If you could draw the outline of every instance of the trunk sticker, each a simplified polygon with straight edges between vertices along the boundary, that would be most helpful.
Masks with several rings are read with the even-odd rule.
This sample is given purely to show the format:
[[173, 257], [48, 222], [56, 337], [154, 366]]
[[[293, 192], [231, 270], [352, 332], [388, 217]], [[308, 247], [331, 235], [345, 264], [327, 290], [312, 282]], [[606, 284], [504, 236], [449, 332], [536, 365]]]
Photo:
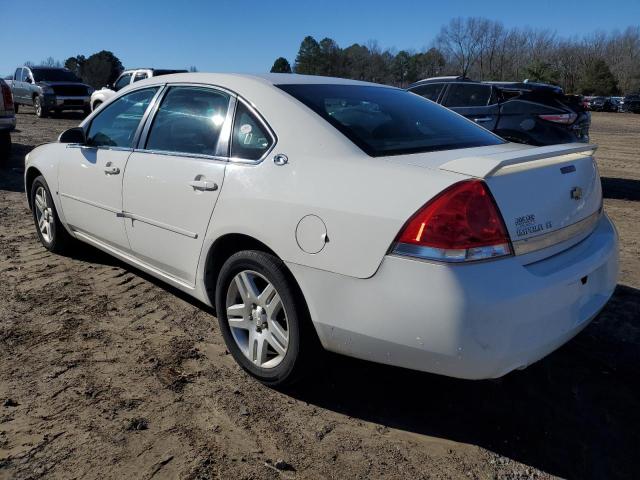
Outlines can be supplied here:
[[518, 237], [525, 236], [551, 229], [554, 227], [551, 221], [547, 221], [543, 223], [539, 223], [536, 219], [535, 214], [528, 214], [516, 218], [514, 222], [516, 229], [516, 233]]

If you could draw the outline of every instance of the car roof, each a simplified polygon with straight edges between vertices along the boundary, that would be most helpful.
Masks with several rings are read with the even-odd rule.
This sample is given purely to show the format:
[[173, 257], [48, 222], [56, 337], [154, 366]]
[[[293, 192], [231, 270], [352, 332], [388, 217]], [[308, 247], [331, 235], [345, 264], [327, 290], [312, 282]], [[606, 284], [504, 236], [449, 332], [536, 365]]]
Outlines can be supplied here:
[[166, 75], [145, 80], [142, 81], [146, 83], [178, 83], [182, 82], [189, 83], [200, 83], [232, 87], [234, 83], [240, 82], [245, 83], [257, 83], [265, 85], [314, 84], [330, 84], [372, 86], [390, 88], [396, 88], [394, 87], [368, 82], [332, 77], [279, 73], [252, 74], [188, 72]]

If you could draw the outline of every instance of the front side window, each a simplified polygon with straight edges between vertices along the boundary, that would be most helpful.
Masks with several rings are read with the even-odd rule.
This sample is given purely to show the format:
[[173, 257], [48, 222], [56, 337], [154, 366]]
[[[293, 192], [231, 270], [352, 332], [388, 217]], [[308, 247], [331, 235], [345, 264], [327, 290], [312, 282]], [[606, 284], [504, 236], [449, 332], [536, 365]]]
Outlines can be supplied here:
[[105, 107], [92, 121], [87, 134], [87, 145], [97, 147], [113, 147], [132, 148], [136, 131], [148, 106], [159, 87], [135, 91], [125, 95]]
[[423, 97], [435, 102], [438, 98], [445, 84], [440, 83], [438, 84], [430, 84], [422, 85], [412, 88], [410, 91]]
[[252, 160], [259, 160], [269, 149], [273, 142], [271, 137], [265, 128], [255, 116], [242, 102], [238, 102], [235, 114], [231, 151], [231, 157]]
[[445, 108], [409, 92], [389, 87], [340, 84], [327, 85], [321, 84], [278, 85], [278, 87], [294, 97], [327, 121], [370, 156], [384, 156], [494, 145], [504, 143], [500, 138]]
[[448, 107], [471, 107], [484, 106], [488, 105], [491, 97], [491, 87], [487, 85], [475, 84], [452, 84], [447, 95], [444, 105]]
[[145, 148], [149, 150], [153, 150], [182, 153], [187, 153], [212, 156], [216, 154], [217, 145], [221, 130], [226, 118], [230, 98], [228, 94], [211, 88], [178, 86], [170, 88], [163, 100], [153, 121]]
[[131, 73], [129, 73], [121, 76], [116, 82], [114, 86], [114, 90], [117, 91], [125, 87], [130, 83], [131, 77]]

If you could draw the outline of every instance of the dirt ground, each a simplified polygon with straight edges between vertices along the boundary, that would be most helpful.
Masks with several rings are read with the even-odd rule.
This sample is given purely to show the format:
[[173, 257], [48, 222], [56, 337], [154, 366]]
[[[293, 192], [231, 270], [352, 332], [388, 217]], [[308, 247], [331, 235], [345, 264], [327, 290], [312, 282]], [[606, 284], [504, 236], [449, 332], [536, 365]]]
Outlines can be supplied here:
[[592, 139], [599, 144], [598, 161], [604, 187], [606, 211], [613, 217], [621, 236], [621, 283], [607, 308], [582, 334], [539, 363], [496, 381], [470, 382], [403, 370], [329, 355], [317, 378], [285, 394], [267, 388], [248, 378], [227, 354], [214, 317], [205, 307], [155, 280], [89, 247], [68, 258], [51, 255], [38, 243], [22, 189], [23, 156], [40, 143], [53, 141], [62, 130], [80, 123], [79, 115], [39, 120], [27, 108], [19, 114], [13, 156], [0, 169], [0, 479], [63, 478], [307, 479], [536, 478], [639, 478], [640, 467], [640, 114], [593, 114]]

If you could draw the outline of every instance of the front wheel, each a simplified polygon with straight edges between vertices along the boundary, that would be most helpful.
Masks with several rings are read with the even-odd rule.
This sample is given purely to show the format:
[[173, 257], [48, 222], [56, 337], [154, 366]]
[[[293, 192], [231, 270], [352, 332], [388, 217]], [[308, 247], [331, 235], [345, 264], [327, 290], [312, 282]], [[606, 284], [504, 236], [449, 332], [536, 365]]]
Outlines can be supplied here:
[[31, 204], [34, 222], [39, 239], [43, 246], [53, 253], [66, 253], [69, 249], [73, 241], [73, 237], [68, 233], [60, 221], [48, 186], [43, 176], [38, 176], [34, 181], [32, 185], [30, 194]]
[[273, 255], [258, 251], [241, 251], [231, 256], [224, 264], [219, 275], [216, 290], [216, 307], [219, 325], [228, 349], [238, 364], [246, 371], [263, 383], [272, 386], [283, 386], [293, 383], [307, 372], [313, 360], [318, 360], [317, 340], [310, 321], [305, 303], [282, 261]]
[[43, 106], [41, 97], [40, 96], [36, 96], [35, 98], [34, 96], [34, 107], [36, 116], [40, 118], [43, 118], [47, 116], [48, 112], [44, 106]]

